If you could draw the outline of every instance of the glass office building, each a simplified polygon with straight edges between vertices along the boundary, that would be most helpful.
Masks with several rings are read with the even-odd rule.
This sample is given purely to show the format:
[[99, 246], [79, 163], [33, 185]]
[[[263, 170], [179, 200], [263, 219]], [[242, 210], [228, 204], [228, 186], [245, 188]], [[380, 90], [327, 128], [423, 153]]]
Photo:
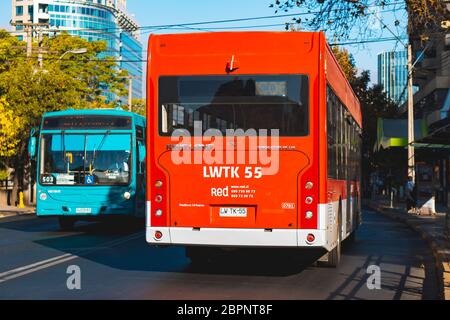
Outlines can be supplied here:
[[390, 98], [399, 105], [402, 105], [407, 99], [407, 88], [406, 88], [408, 79], [407, 58], [407, 51], [392, 51], [388, 52], [385, 52], [378, 54], [378, 84], [382, 85], [384, 91], [387, 95]]
[[[126, 0], [13, 0], [13, 22], [49, 23], [49, 35], [57, 31], [66, 31], [71, 34], [82, 37], [90, 41], [105, 41], [107, 45], [106, 55], [117, 59], [119, 68], [127, 70], [129, 75], [133, 77], [133, 98], [142, 98], [142, 45], [139, 39], [138, 31], [139, 27], [135, 21], [124, 11], [126, 7]], [[16, 36], [25, 41], [26, 34], [21, 33], [22, 27], [16, 25]], [[108, 92], [104, 92], [107, 100], [114, 101], [119, 98]], [[127, 102], [127, 97], [120, 97], [123, 103]]]

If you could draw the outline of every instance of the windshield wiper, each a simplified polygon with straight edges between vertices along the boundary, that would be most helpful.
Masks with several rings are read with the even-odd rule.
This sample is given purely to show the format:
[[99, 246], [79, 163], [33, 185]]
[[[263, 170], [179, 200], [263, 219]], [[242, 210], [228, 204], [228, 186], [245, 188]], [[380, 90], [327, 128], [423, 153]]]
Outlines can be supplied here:
[[91, 168], [90, 169], [91, 173], [94, 168], [94, 164], [98, 153], [98, 151], [100, 151], [103, 146], [104, 143], [107, 137], [110, 133], [110, 130], [108, 130], [103, 137], [100, 143], [98, 148], [95, 151], [94, 149], [93, 158], [91, 164]]

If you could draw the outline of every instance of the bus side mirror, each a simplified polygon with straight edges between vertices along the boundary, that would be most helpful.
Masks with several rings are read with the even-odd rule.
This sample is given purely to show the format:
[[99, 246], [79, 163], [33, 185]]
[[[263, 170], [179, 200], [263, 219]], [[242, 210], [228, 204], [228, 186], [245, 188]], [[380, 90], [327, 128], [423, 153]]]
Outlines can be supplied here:
[[38, 130], [37, 128], [33, 127], [30, 131], [30, 137], [28, 147], [28, 153], [30, 160], [35, 160], [36, 156], [36, 152], [37, 140], [35, 136]]
[[30, 137], [29, 142], [28, 149], [28, 153], [31, 160], [35, 160], [36, 156], [36, 145], [37, 141], [36, 137]]

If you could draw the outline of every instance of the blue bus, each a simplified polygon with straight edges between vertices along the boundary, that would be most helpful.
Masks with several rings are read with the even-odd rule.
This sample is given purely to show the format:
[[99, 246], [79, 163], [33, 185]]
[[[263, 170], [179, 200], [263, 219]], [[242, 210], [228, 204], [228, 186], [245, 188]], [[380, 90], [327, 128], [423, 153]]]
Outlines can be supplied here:
[[29, 145], [30, 158], [35, 160], [37, 168], [36, 183], [36, 215], [42, 217], [58, 217], [61, 230], [72, 230], [76, 221], [95, 221], [113, 216], [126, 216], [145, 217], [145, 133], [145, 117], [118, 109], [98, 109], [96, 110], [70, 110], [47, 113], [43, 116], [39, 132], [32, 130]]

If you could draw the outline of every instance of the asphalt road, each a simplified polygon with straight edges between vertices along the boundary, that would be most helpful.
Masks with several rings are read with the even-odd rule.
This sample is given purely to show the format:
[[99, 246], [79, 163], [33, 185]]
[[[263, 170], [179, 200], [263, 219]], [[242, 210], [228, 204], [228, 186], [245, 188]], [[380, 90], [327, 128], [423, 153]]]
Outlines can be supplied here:
[[[438, 295], [436, 276], [431, 253], [426, 245], [418, 236], [403, 225], [369, 211], [364, 211], [364, 223], [358, 231], [356, 242], [345, 246], [341, 265], [336, 269], [320, 267], [311, 264], [318, 254], [310, 252], [288, 252], [288, 257], [277, 252], [256, 251], [228, 252], [206, 265], [191, 265], [182, 248], [154, 248], [147, 245], [141, 224], [132, 225], [101, 223], [80, 223], [73, 232], [59, 232], [56, 219], [39, 219], [31, 217], [4, 218], [0, 220], [0, 299], [260, 299], [264, 300], [281, 299], [436, 299]], [[369, 290], [366, 283], [369, 275], [366, 271], [370, 265], [378, 265], [381, 271], [381, 289]], [[69, 276], [67, 270], [70, 265], [79, 266], [81, 273], [81, 290], [69, 290], [66, 283]], [[291, 255], [298, 255], [294, 260]]]

